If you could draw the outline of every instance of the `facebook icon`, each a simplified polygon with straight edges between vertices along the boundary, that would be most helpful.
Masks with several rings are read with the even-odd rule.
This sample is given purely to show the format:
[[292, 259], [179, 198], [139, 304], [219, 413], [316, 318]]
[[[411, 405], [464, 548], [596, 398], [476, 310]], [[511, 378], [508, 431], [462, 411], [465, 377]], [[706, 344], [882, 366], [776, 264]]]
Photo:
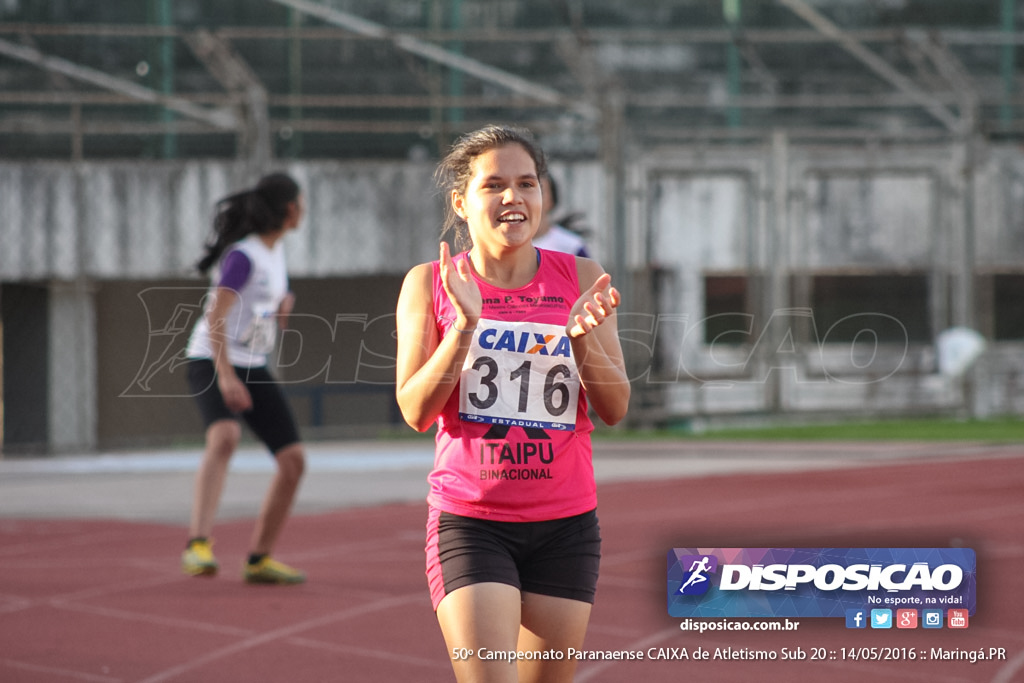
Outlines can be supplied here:
[[867, 627], [867, 621], [866, 610], [862, 609], [846, 609], [846, 628], [862, 629]]

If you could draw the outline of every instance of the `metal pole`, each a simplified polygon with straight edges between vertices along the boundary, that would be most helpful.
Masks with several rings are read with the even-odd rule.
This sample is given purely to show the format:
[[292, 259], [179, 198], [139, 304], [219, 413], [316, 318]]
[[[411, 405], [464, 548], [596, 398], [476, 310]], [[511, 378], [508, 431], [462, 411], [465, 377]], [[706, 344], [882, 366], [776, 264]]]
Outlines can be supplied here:
[[[166, 97], [172, 95], [174, 91], [174, 76], [175, 70], [174, 47], [174, 38], [166, 35], [157, 42], [158, 57], [157, 61], [158, 65], [159, 89]], [[154, 0], [156, 4], [154, 8], [155, 12], [155, 23], [161, 27], [168, 27], [173, 24], [171, 0]], [[174, 159], [177, 155], [177, 137], [173, 130], [168, 130], [163, 136], [160, 156], [165, 159]], [[172, 111], [165, 107], [160, 107], [158, 114], [159, 120], [164, 123], [171, 123], [175, 117]]]
[[[1004, 101], [1000, 108], [1000, 121], [1004, 124], [1012, 123], [1014, 116], [1014, 108], [1010, 101], [1014, 92], [1016, 44], [1011, 40], [1007, 40], [1002, 46], [1000, 56], [1000, 69], [1003, 85], [1003, 93]], [[1002, 0], [1001, 7], [1001, 28], [1005, 35], [1012, 36], [1015, 31], [1016, 0]]]
[[[462, 4], [461, 0], [451, 0], [450, 13], [450, 29], [454, 32], [461, 32], [464, 27]], [[464, 94], [463, 79], [463, 72], [453, 68], [449, 73], [449, 81], [448, 94], [452, 97], [460, 97]], [[449, 110], [448, 121], [452, 123], [461, 123], [464, 119], [464, 110], [458, 106], [454, 106]], [[449, 48], [454, 54], [463, 55], [463, 44], [461, 40], [450, 42]]]
[[[767, 303], [764, 322], [769, 325], [774, 313], [788, 307], [787, 278], [790, 264], [789, 253], [789, 139], [784, 131], [777, 130], [772, 133], [771, 148], [773, 186], [772, 190], [773, 218], [768, 247], [769, 258], [767, 280]], [[767, 372], [765, 382], [765, 402], [769, 412], [779, 412], [784, 408], [782, 379], [778, 370], [774, 368], [776, 354], [782, 342], [777, 325], [771, 325], [767, 331], [768, 341], [764, 349], [765, 356], [763, 360]]]
[[[302, 47], [301, 30], [303, 19], [302, 13], [290, 7], [289, 12], [289, 27], [293, 30], [289, 42], [288, 65], [289, 71], [289, 93], [294, 96], [300, 96], [302, 92]], [[288, 146], [290, 156], [296, 158], [301, 156], [303, 148], [303, 136], [301, 131], [296, 130], [293, 125]], [[293, 123], [302, 119], [303, 111], [301, 104], [293, 104], [289, 109], [289, 117]]]
[[963, 140], [963, 179], [962, 183], [963, 199], [963, 231], [960, 293], [957, 319], [957, 323], [975, 330], [977, 323], [975, 300], [975, 260], [976, 252], [975, 205], [974, 196], [976, 189], [976, 166], [978, 154], [978, 142], [973, 123], [975, 119], [974, 112], [966, 114], [970, 126]]
[[726, 56], [727, 66], [727, 78], [729, 101], [727, 112], [727, 125], [731, 128], [742, 126], [742, 110], [733, 104], [741, 93], [741, 66], [740, 52], [735, 38], [740, 25], [741, 15], [741, 0], [723, 0], [723, 13], [733, 39], [728, 43]]
[[71, 160], [77, 162], [82, 161], [84, 157], [84, 145], [82, 125], [82, 107], [80, 103], [74, 103], [71, 107], [71, 116], [72, 134], [71, 138], [72, 144], [72, 149]]

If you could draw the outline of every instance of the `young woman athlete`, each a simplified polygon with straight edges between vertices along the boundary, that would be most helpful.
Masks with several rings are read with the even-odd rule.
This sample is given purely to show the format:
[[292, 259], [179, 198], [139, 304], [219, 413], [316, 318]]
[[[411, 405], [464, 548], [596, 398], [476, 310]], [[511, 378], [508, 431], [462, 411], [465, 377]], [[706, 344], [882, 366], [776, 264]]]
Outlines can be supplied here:
[[397, 400], [407, 422], [420, 432], [437, 423], [435, 467], [429, 477], [426, 559], [431, 597], [458, 681], [570, 681], [576, 668], [573, 659], [522, 659], [515, 664], [479, 655], [488, 652], [539, 652], [582, 647], [596, 588], [600, 551], [588, 408], [612, 425], [626, 414], [630, 391], [617, 332], [615, 309], [621, 300], [603, 269], [593, 260], [535, 248], [531, 242], [544, 210], [540, 180], [546, 171], [543, 153], [527, 132], [493, 125], [461, 137], [438, 167], [437, 177], [447, 196], [447, 228], [455, 226], [458, 243], [469, 249], [454, 256], [442, 241], [439, 260], [414, 267], [406, 276], [397, 305]]
[[205, 425], [205, 450], [196, 478], [187, 549], [182, 554], [182, 569], [187, 575], [212, 576], [220, 569], [209, 540], [230, 462], [241, 438], [241, 417], [274, 455], [277, 469], [258, 516], [242, 577], [249, 583], [301, 584], [306, 575], [270, 557], [273, 547], [289, 513], [305, 466], [304, 450], [287, 400], [267, 367], [279, 324], [291, 311], [295, 299], [289, 292], [282, 237], [299, 226], [304, 212], [303, 198], [297, 183], [288, 175], [277, 173], [263, 177], [253, 188], [218, 201], [213, 236], [198, 267], [203, 274], [213, 268], [212, 282], [204, 315], [193, 331], [187, 350], [189, 384]]

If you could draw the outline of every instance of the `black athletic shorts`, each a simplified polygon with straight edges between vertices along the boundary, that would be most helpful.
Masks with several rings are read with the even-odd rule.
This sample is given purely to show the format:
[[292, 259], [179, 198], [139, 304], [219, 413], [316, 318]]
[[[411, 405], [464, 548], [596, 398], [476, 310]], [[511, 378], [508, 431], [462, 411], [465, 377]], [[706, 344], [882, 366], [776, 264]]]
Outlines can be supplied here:
[[265, 366], [248, 368], [235, 366], [236, 373], [246, 386], [252, 398], [252, 408], [240, 415], [229, 410], [225, 403], [217, 385], [215, 367], [211, 359], [190, 359], [187, 368], [188, 384], [199, 408], [205, 429], [218, 420], [243, 418], [250, 428], [272, 453], [276, 454], [280, 449], [300, 441], [297, 427], [289, 405], [279, 385]]
[[456, 515], [431, 508], [427, 526], [427, 576], [435, 611], [444, 596], [458, 588], [478, 583], [495, 582], [513, 586], [527, 592], [593, 603], [599, 571], [601, 540], [597, 515], [595, 510], [567, 518], [535, 522], [499, 522]]

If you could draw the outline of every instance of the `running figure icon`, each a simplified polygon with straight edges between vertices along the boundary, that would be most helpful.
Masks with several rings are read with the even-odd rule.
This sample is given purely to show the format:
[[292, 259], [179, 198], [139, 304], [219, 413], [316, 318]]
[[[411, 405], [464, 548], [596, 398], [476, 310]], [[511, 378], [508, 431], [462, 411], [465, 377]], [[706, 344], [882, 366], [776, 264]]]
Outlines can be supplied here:
[[709, 556], [703, 556], [699, 561], [695, 560], [691, 565], [689, 569], [690, 574], [686, 581], [679, 588], [679, 593], [685, 593], [686, 589], [693, 585], [705, 582], [709, 579], [705, 574], [710, 571], [709, 562]]

